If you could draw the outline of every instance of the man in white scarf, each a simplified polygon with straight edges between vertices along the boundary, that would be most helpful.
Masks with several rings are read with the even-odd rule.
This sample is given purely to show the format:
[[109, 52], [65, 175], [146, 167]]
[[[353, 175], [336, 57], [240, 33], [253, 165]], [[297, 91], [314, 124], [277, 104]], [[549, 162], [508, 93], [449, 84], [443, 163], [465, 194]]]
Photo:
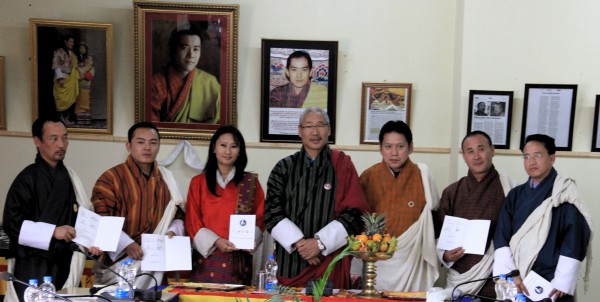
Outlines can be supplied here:
[[592, 223], [589, 212], [572, 179], [560, 176], [553, 167], [556, 157], [554, 139], [546, 135], [536, 134], [527, 137], [522, 150], [525, 170], [530, 177], [527, 182], [511, 190], [501, 211], [498, 225], [494, 240], [495, 252], [494, 275], [507, 273], [515, 269], [520, 271], [521, 277], [514, 277], [519, 292], [530, 293], [521, 280], [533, 270], [550, 282], [553, 288], [547, 295], [558, 301], [573, 301], [582, 261], [587, 257], [587, 262], [584, 280], [587, 286], [591, 256]]

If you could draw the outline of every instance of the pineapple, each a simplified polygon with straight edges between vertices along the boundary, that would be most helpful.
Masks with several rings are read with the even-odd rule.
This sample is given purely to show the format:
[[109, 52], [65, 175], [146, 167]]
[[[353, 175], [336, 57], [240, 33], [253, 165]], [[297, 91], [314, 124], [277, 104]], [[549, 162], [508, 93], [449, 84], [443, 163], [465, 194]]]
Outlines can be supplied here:
[[375, 213], [371, 213], [365, 212], [361, 218], [364, 223], [364, 226], [367, 236], [372, 236], [376, 234], [383, 234], [385, 227], [385, 222], [386, 222], [384, 214], [378, 215]]

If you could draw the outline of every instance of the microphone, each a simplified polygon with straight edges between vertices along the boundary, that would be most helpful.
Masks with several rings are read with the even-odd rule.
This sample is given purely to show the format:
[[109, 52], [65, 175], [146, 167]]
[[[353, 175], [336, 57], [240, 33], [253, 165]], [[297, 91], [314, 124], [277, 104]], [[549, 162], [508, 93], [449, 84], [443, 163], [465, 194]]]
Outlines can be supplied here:
[[465, 297], [468, 297], [475, 298], [470, 302], [494, 301], [499, 302], [511, 302], [513, 301], [509, 299], [499, 300], [494, 298], [488, 297], [472, 294], [464, 294], [459, 300], [459, 302]]
[[[134, 288], [132, 284], [123, 276], [116, 272], [112, 269], [103, 263], [99, 261], [90, 255], [86, 252], [80, 249], [78, 245], [76, 243], [72, 242], [69, 246], [70, 249], [74, 252], [78, 252], [83, 254], [89, 259], [93, 261], [114, 274], [118, 277], [125, 281], [130, 287], [131, 290], [134, 291]], [[106, 287], [101, 288], [97, 288], [93, 287], [91, 288], [90, 289], [90, 295], [94, 295], [97, 291], [102, 289]], [[94, 288], [95, 292], [91, 292]]]
[[[454, 293], [455, 291], [459, 286], [471, 283], [483, 281], [499, 279], [500, 275], [497, 276], [493, 276], [479, 279], [471, 280], [460, 283], [453, 288], [451, 295], [452, 300], [450, 301], [456, 301], [454, 297]], [[514, 270], [513, 270], [507, 274], [506, 275], [507, 279], [509, 277], [513, 277], [520, 276], [520, 271], [516, 269]]]
[[113, 286], [114, 285], [118, 283], [116, 282], [103, 286], [99, 287], [91, 287], [89, 291], [91, 295], [93, 295], [97, 293], [99, 291], [107, 287]]
[[[4, 280], [8, 282], [15, 282], [28, 287], [32, 286], [27, 283], [22, 281], [14, 277], [11, 273], [7, 272], [2, 272], [1, 277]], [[49, 294], [56, 298], [66, 301], [68, 301], [73, 302], [73, 301], [67, 298], [63, 297], [62, 296], [40, 288], [35, 288], [39, 291], [44, 293]]]

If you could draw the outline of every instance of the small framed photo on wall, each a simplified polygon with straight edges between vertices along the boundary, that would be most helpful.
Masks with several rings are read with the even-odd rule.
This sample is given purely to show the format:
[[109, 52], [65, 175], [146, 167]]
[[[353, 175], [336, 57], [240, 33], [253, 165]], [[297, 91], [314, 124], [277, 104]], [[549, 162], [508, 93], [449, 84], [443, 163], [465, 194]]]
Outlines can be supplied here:
[[593, 133], [592, 142], [592, 146], [591, 151], [594, 152], [600, 152], [600, 133], [599, 129], [600, 125], [599, 126], [600, 110], [600, 95], [596, 95], [595, 111], [594, 116]]
[[410, 115], [412, 88], [412, 84], [406, 83], [362, 83], [362, 90], [361, 115], [361, 135], [360, 144], [379, 144], [379, 134], [380, 130], [385, 123], [391, 120], [399, 120], [403, 121], [410, 126]]
[[337, 63], [338, 41], [314, 41], [280, 40], [262, 39], [262, 48], [261, 129], [261, 142], [301, 142], [298, 134], [300, 114], [308, 107], [319, 107], [325, 110], [329, 117], [331, 134], [327, 140], [331, 143], [335, 143], [336, 115], [336, 99]]
[[577, 90], [577, 85], [563, 84], [526, 84], [525, 87], [522, 128], [520, 146], [522, 149], [526, 136], [533, 134], [545, 134], [555, 139], [556, 150], [565, 151], [571, 151], [572, 147], [573, 130]]
[[510, 149], [510, 144], [511, 122], [513, 102], [513, 91], [498, 91], [476, 90], [470, 90], [469, 95], [469, 103], [468, 116], [467, 133], [478, 130], [487, 133], [490, 137], [495, 148], [502, 149]]

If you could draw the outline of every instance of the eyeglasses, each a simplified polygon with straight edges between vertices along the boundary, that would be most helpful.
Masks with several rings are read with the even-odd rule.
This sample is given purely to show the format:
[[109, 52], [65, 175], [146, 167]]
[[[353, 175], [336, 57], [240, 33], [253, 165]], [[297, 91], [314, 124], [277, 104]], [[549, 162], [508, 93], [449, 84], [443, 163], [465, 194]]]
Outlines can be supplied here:
[[526, 161], [531, 160], [529, 159], [534, 159], [536, 161], [540, 159], [544, 156], [542, 153], [535, 153], [531, 154], [523, 155], [523, 160]]
[[318, 125], [300, 126], [301, 129], [308, 131], [312, 131], [314, 129], [321, 130], [325, 129], [330, 125], [326, 124], [318, 124]]

